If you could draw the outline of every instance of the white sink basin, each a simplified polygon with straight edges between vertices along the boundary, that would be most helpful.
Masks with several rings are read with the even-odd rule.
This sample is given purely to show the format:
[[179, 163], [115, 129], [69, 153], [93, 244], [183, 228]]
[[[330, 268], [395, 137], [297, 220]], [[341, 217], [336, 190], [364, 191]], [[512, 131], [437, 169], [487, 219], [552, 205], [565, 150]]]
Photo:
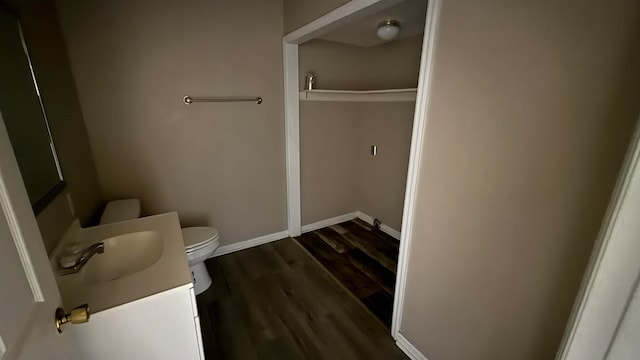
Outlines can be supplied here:
[[162, 256], [164, 248], [164, 244], [157, 231], [139, 231], [108, 238], [102, 241], [104, 245], [104, 252], [93, 256], [84, 267], [82, 274], [82, 282], [89, 284], [93, 284], [116, 280], [136, 273], [145, 269], [156, 263]]
[[185, 252], [179, 220], [176, 213], [167, 213], [153, 216], [86, 228], [81, 228], [79, 222], [75, 221], [65, 234], [57, 248], [51, 255], [51, 263], [54, 270], [59, 268], [57, 254], [69, 244], [79, 244], [85, 249], [93, 244], [100, 242], [104, 243], [104, 252], [93, 255], [79, 272], [65, 275], [59, 273], [56, 278], [65, 307], [73, 308], [79, 304], [88, 303], [94, 313], [102, 311], [191, 283], [192, 279]]

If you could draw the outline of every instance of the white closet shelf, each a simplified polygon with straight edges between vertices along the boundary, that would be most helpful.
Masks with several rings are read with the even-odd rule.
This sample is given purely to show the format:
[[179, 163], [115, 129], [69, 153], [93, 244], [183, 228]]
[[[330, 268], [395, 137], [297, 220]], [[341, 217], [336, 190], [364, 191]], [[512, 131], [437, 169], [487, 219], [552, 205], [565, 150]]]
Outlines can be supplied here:
[[405, 89], [394, 89], [372, 90], [361, 91], [343, 90], [331, 90], [319, 89], [299, 91], [299, 99], [302, 101], [340, 101], [363, 102], [412, 102], [416, 100], [417, 88], [407, 88]]

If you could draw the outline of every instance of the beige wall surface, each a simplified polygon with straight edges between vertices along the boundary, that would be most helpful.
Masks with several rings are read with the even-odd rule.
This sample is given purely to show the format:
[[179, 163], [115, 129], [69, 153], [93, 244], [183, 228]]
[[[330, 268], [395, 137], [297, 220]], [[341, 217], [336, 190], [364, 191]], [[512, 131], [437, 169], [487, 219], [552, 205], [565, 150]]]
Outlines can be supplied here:
[[[405, 190], [408, 167], [415, 102], [401, 102], [399, 103], [373, 103], [361, 104], [359, 144], [358, 153], [359, 160], [358, 175], [358, 210], [381, 221], [396, 230], [401, 231]], [[370, 148], [374, 143], [377, 147], [377, 156], [371, 156]]]
[[[204, 225], [216, 226], [220, 232], [222, 245], [254, 238], [286, 229], [286, 201], [281, 37], [283, 33], [281, 1], [245, 0], [241, 1], [221, 0], [216, 2], [152, 0], [93, 2], [59, 0], [57, 4], [83, 111], [94, 153], [100, 182], [107, 199], [140, 197], [145, 215], [177, 210], [183, 226]], [[186, 105], [181, 100], [185, 96], [263, 96], [264, 103], [201, 103]]]
[[[300, 105], [301, 137], [301, 202], [302, 224], [308, 224], [359, 210], [398, 230], [401, 226], [412, 125], [415, 103], [368, 103], [312, 102], [301, 101]], [[416, 87], [422, 38], [418, 36], [373, 47], [366, 48], [319, 40], [311, 41], [300, 46], [300, 77], [303, 82], [307, 71], [314, 71], [318, 76], [318, 89], [375, 89]], [[370, 145], [378, 145], [378, 156], [370, 156]], [[399, 66], [389, 67], [390, 59], [396, 59], [394, 63]]]
[[308, 0], [284, 0], [284, 34], [288, 33], [304, 25], [349, 2], [351, 0], [324, 0], [320, 1]]
[[[71, 222], [73, 216], [78, 217], [84, 225], [92, 218], [101, 205], [102, 195], [98, 182], [96, 171], [83, 117], [78, 100], [76, 89], [63, 38], [53, 1], [15, 1], [14, 7], [19, 11], [25, 38], [49, 123], [63, 175], [68, 185], [66, 191], [44, 210], [37, 218], [47, 250], [51, 250]], [[73, 202], [74, 215], [67, 203], [66, 194], [70, 194]]]
[[51, 253], [59, 242], [75, 217], [72, 212], [65, 194], [65, 192], [55, 198], [36, 218], [42, 237], [46, 249], [48, 253]]
[[[359, 210], [377, 219], [399, 231], [401, 227], [414, 109], [415, 103], [303, 102], [300, 106], [301, 172], [301, 212], [303, 225], [309, 224]], [[370, 145], [378, 145], [377, 157], [371, 156]]]
[[301, 220], [303, 225], [312, 223], [356, 211], [358, 203], [358, 159], [361, 104], [346, 102], [335, 103], [319, 102], [304, 102], [300, 103], [300, 141], [301, 173]]
[[304, 89], [305, 74], [312, 71], [317, 75], [318, 89], [333, 89], [368, 90], [398, 88], [413, 88], [417, 86], [422, 39], [421, 35], [370, 47], [361, 47], [322, 40], [312, 40], [299, 46], [300, 89]]
[[493, 360], [552, 359], [557, 349], [638, 114], [640, 69], [640, 2], [622, 0], [610, 2], [554, 1], [485, 1], [443, 0], [436, 40], [432, 89], [420, 174], [403, 316], [399, 331], [429, 359], [489, 359]]

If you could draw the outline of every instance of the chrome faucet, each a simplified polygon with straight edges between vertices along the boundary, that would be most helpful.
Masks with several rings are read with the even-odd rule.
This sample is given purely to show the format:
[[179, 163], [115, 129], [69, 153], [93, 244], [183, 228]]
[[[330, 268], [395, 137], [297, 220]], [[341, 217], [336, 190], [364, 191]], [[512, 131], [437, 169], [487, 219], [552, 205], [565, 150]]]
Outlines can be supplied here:
[[99, 242], [94, 244], [83, 250], [73, 266], [60, 268], [60, 275], [67, 275], [76, 273], [81, 270], [84, 265], [96, 254], [100, 254], [104, 253], [104, 242]]

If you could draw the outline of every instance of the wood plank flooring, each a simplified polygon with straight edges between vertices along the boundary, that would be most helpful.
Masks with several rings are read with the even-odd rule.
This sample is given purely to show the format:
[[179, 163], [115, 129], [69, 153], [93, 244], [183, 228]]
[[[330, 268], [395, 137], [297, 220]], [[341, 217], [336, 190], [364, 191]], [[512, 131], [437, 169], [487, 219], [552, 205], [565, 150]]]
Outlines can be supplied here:
[[242, 360], [295, 359], [408, 359], [396, 346], [387, 329], [321, 267], [293, 239], [290, 238], [207, 260], [206, 264], [213, 279], [213, 286], [197, 298], [206, 359]]
[[392, 237], [378, 230], [358, 218], [357, 219], [303, 234], [295, 239], [389, 328], [390, 327], [393, 307], [393, 299], [399, 246], [399, 242]]

